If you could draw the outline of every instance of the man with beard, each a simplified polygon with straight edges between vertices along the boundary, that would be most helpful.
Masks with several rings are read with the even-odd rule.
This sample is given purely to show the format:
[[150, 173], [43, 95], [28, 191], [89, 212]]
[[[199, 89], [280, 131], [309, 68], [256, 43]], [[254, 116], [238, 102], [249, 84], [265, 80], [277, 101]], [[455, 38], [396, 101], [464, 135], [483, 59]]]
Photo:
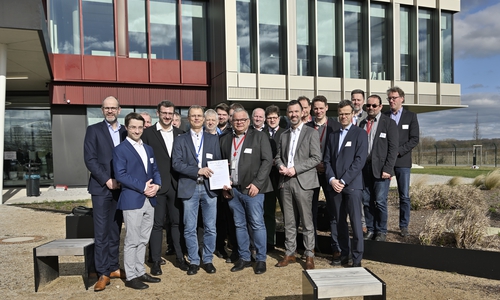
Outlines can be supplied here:
[[231, 132], [231, 130], [229, 122], [229, 106], [225, 103], [219, 103], [215, 108], [216, 113], [217, 111], [218, 117], [218, 121], [217, 132], [220, 136], [226, 133]]

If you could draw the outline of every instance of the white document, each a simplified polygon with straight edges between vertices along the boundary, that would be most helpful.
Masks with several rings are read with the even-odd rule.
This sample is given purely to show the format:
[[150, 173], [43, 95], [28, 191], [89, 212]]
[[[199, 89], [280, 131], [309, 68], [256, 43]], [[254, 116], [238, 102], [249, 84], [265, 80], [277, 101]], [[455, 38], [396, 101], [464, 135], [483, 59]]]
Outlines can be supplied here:
[[230, 186], [230, 180], [228, 164], [228, 159], [220, 160], [207, 161], [207, 167], [213, 171], [212, 175], [209, 179], [210, 186], [210, 190], [217, 190], [222, 189], [224, 185]]

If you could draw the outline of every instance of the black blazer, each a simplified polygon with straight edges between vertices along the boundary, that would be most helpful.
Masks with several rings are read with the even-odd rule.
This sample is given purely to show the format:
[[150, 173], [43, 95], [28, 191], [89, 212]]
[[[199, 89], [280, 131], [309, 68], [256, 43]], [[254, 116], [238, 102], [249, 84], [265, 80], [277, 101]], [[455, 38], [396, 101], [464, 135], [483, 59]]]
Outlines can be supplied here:
[[[323, 138], [325, 141], [325, 148], [323, 151], [322, 155], [322, 159], [323, 159], [325, 150], [326, 148], [326, 143], [328, 140], [328, 136], [335, 131], [339, 130], [341, 129], [341, 125], [338, 121], [331, 117], [328, 117], [327, 120], [327, 127], [325, 135], [324, 134]], [[304, 125], [306, 125], [312, 128], [315, 128], [315, 124], [314, 120], [308, 122]], [[320, 140], [321, 138], [321, 133], [320, 135]]]
[[[156, 123], [150, 127], [144, 130], [143, 134], [141, 137], [142, 141], [153, 148], [154, 153], [160, 174], [162, 186], [158, 193], [163, 194], [168, 192], [171, 187], [176, 191], [177, 189], [178, 173], [173, 170], [171, 157], [168, 153], [166, 145], [160, 131], [156, 130]], [[173, 127], [173, 136], [174, 140], [180, 135], [185, 132], [175, 127]], [[172, 152], [173, 150], [173, 144], [172, 146]]]
[[[394, 167], [412, 168], [412, 149], [418, 145], [419, 141], [419, 125], [418, 120], [416, 114], [410, 111], [405, 108], [403, 108], [402, 114], [398, 125], [399, 141], [398, 156]], [[390, 117], [391, 111], [383, 113]]]
[[[266, 193], [272, 191], [272, 186], [269, 180], [269, 175], [273, 162], [272, 152], [268, 134], [256, 130], [248, 129], [246, 135], [245, 139], [240, 147], [242, 147], [238, 164], [239, 176], [238, 180], [244, 194], [248, 194], [248, 190], [246, 188], [249, 184], [253, 184], [259, 189], [259, 193]], [[223, 159], [228, 159], [229, 164], [232, 156], [231, 150], [233, 141], [233, 134], [227, 134], [220, 137], [221, 153]]]
[[[376, 178], [381, 178], [382, 172], [389, 173], [392, 177], [394, 174], [394, 165], [397, 157], [398, 149], [398, 131], [396, 123], [386, 115], [381, 114], [379, 120], [377, 120], [377, 130], [374, 137], [371, 153], [371, 163], [373, 176]], [[363, 119], [359, 125], [360, 128], [365, 128], [367, 123], [367, 119]], [[369, 135], [367, 139], [370, 139]]]

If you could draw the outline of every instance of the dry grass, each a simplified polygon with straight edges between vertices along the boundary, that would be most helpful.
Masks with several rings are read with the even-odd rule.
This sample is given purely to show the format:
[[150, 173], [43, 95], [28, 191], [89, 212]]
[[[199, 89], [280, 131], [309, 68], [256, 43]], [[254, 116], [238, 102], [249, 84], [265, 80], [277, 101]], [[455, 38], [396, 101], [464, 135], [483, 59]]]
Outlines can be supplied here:
[[484, 183], [484, 187], [488, 190], [490, 190], [500, 187], [500, 169], [498, 169], [488, 173], [485, 177]]
[[447, 183], [447, 185], [452, 186], [457, 186], [462, 184], [462, 178], [458, 176], [455, 176], [451, 178]]
[[479, 175], [475, 177], [473, 182], [472, 185], [478, 187], [480, 187], [484, 185], [484, 181], [486, 176], [484, 174], [480, 174], [482, 175]]
[[457, 209], [464, 208], [471, 199], [481, 199], [482, 197], [479, 189], [473, 186], [467, 185], [462, 185], [452, 186], [448, 185], [416, 186], [412, 185], [410, 191], [411, 203], [411, 207], [413, 210], [426, 209]]

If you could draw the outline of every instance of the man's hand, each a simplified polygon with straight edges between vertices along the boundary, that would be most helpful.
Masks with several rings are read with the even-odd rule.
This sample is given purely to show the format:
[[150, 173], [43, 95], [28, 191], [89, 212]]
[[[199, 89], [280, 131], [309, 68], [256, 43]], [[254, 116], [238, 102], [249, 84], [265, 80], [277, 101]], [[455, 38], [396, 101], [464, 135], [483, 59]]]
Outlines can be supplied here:
[[255, 197], [259, 192], [259, 188], [257, 188], [254, 184], [250, 184], [245, 188], [248, 189], [248, 195], [251, 197]]
[[331, 185], [335, 192], [339, 193], [342, 192], [343, 189], [345, 185], [339, 180], [335, 179], [331, 181]]
[[288, 172], [288, 168], [287, 168], [283, 165], [281, 165], [279, 169], [279, 173], [286, 176], [287, 172]]
[[380, 176], [384, 179], [390, 179], [391, 177], [392, 176], [388, 173], [384, 172], [382, 172], [382, 176]]
[[322, 174], [325, 173], [325, 168], [323, 162], [320, 162], [316, 167], [318, 173]]
[[288, 173], [286, 175], [290, 177], [292, 177], [296, 175], [296, 171], [294, 167], [290, 167], [292, 168], [288, 168]]
[[213, 171], [207, 167], [206, 167], [199, 169], [198, 174], [198, 175], [207, 177], [207, 178], [211, 177], [211, 176], [213, 173]]
[[156, 196], [157, 192], [159, 189], [160, 188], [159, 185], [152, 183], [152, 179], [151, 179], [147, 181], [146, 185], [146, 189], [144, 192], [145, 195], [150, 198]]
[[108, 189], [113, 190], [120, 189], [121, 187], [120, 183], [117, 182], [116, 179], [114, 179], [110, 178], [106, 183], [106, 187], [107, 185]]

